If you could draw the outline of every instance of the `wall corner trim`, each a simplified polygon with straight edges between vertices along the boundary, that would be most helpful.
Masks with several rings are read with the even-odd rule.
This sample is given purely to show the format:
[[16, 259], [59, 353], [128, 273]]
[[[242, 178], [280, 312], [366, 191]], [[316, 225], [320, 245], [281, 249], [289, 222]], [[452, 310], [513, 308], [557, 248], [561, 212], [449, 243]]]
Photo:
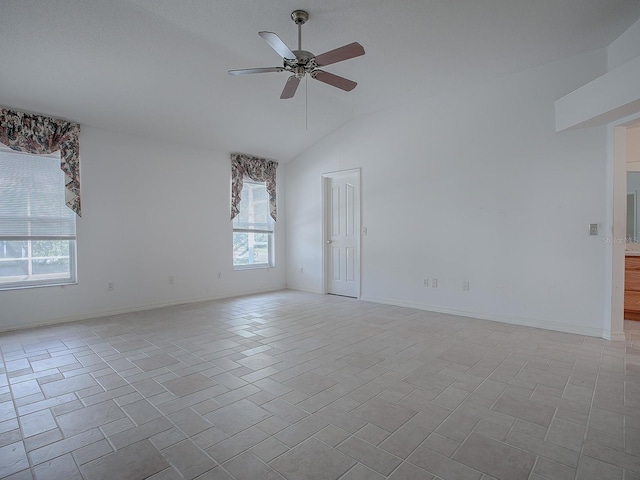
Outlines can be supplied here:
[[555, 101], [556, 133], [573, 128], [605, 125], [640, 111], [640, 56], [610, 71], [581, 87]]

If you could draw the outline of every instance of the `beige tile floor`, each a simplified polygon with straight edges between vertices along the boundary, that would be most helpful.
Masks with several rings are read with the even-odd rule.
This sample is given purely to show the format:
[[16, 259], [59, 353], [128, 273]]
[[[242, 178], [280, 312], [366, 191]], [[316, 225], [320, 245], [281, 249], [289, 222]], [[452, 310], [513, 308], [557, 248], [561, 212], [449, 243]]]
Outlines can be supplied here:
[[640, 323], [628, 322], [626, 343], [376, 304], [336, 297], [286, 291], [161, 309], [0, 335], [0, 477], [14, 479], [283, 479], [382, 479], [621, 480], [640, 480]]

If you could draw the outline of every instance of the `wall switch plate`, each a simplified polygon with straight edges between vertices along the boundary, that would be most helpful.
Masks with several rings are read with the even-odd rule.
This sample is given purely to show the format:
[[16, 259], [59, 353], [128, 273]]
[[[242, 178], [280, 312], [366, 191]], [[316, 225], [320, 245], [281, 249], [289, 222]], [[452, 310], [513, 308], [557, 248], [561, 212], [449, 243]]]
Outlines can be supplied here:
[[589, 235], [593, 236], [598, 235], [598, 224], [589, 224]]
[[469, 281], [463, 281], [463, 291], [469, 291], [470, 285], [469, 286]]

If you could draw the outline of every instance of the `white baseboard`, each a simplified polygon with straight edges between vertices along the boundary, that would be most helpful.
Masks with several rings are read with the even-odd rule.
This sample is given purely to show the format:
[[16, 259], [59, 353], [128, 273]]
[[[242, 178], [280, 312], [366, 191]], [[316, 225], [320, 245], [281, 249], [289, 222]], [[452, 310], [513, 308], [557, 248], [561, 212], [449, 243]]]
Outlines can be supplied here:
[[324, 293], [322, 290], [318, 289], [307, 288], [289, 285], [287, 285], [286, 289], [297, 291], [314, 294], [323, 295]]
[[603, 332], [603, 336], [606, 340], [615, 341], [622, 341], [622, 342], [626, 341], [626, 337], [624, 332], [612, 332], [608, 330], [604, 330]]
[[25, 329], [42, 327], [87, 320], [142, 311], [150, 310], [172, 306], [191, 304], [255, 294], [265, 293], [283, 290], [287, 287], [270, 287], [272, 288], [257, 289], [229, 292], [223, 292], [213, 296], [193, 297], [166, 302], [155, 303], [108, 310], [102, 310], [48, 320], [43, 322], [37, 322], [25, 324], [15, 325], [0, 326], [0, 333], [10, 332]]
[[448, 314], [479, 319], [544, 329], [577, 334], [601, 338], [605, 338], [605, 333], [602, 329], [573, 325], [532, 318], [498, 315], [489, 315], [477, 312], [473, 312], [453, 309], [431, 305], [419, 304], [375, 297], [363, 296], [359, 300], [376, 303], [392, 305]]
[[[518, 325], [602, 338], [613, 341], [625, 341], [624, 332], [612, 332], [591, 327], [579, 326], [531, 318], [499, 315], [488, 315], [477, 312], [472, 312], [441, 307], [369, 296], [361, 296], [360, 300], [374, 303], [391, 305], [467, 317]], [[213, 296], [195, 297], [166, 302], [134, 306], [118, 309], [97, 311], [35, 323], [27, 324], [0, 326], [0, 333], [86, 320], [172, 306], [204, 302], [248, 295], [279, 291], [285, 289], [321, 295], [325, 293], [320, 290], [287, 285], [286, 287], [267, 288], [230, 292], [223, 292]]]

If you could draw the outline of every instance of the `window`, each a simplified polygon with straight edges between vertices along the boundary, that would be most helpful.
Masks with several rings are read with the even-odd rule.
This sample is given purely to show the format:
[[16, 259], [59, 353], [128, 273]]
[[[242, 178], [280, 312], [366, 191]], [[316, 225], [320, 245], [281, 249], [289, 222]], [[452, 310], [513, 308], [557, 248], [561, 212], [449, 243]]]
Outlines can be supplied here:
[[269, 213], [269, 197], [264, 183], [250, 182], [245, 179], [241, 193], [241, 200], [239, 204], [239, 214], [233, 219], [233, 263], [234, 269], [241, 269], [273, 266], [273, 237], [274, 223]]
[[0, 289], [76, 283], [76, 214], [65, 205], [64, 173], [60, 170], [60, 155], [33, 155], [0, 149]]

